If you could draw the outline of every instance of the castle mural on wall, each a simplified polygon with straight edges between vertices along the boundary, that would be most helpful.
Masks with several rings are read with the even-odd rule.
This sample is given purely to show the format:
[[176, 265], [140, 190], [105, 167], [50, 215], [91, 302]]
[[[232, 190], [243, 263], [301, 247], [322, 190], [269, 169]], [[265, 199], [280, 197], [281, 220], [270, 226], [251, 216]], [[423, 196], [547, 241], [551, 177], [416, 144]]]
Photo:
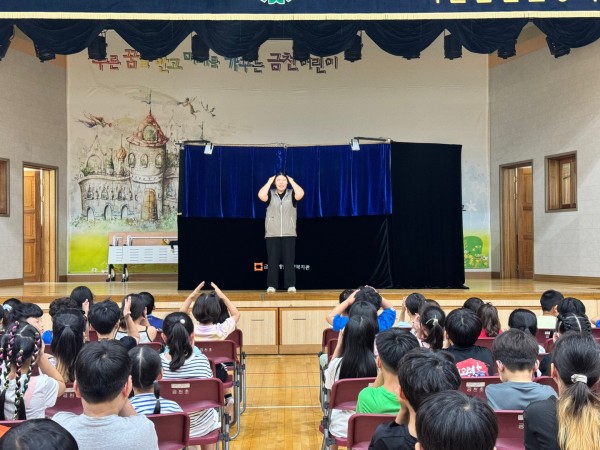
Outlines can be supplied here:
[[178, 154], [166, 151], [168, 140], [151, 111], [139, 124], [134, 133], [126, 138], [127, 146], [121, 145], [116, 151], [112, 148], [103, 149], [97, 135], [82, 163], [78, 180], [81, 196], [81, 216], [90, 220], [135, 219], [145, 221], [156, 221], [177, 211], [178, 183], [179, 174]]

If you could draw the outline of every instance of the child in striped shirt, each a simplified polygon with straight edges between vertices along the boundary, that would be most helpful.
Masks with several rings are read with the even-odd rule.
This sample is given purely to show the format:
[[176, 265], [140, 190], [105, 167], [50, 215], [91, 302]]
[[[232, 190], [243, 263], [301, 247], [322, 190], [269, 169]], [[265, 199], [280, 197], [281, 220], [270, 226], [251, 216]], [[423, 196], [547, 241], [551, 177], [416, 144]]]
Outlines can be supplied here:
[[136, 346], [128, 352], [132, 362], [132, 379], [134, 396], [130, 398], [131, 403], [135, 410], [139, 414], [154, 414], [178, 412], [183, 412], [182, 408], [174, 401], [160, 397], [160, 393], [156, 381], [162, 378], [161, 358], [157, 351], [150, 347], [142, 346]]
[[[194, 327], [191, 319], [186, 313], [176, 312], [166, 316], [163, 323], [163, 337], [170, 350], [160, 355], [164, 379], [212, 378], [213, 375], [208, 358], [202, 353], [198, 354], [193, 351], [194, 333]], [[216, 410], [212, 408], [190, 413], [190, 436], [203, 436], [220, 427], [219, 416]], [[214, 445], [201, 446], [202, 450], [214, 449]]]

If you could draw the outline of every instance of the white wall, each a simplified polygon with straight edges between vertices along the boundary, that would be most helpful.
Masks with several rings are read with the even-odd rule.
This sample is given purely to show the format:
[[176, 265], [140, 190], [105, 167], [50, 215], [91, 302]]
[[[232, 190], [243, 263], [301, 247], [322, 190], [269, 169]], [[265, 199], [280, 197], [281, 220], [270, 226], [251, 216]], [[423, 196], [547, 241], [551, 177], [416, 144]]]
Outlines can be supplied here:
[[[600, 41], [586, 47], [572, 50], [570, 55], [556, 59], [550, 55], [546, 47], [490, 69], [491, 166], [490, 171], [492, 215], [491, 219], [493, 270], [500, 271], [499, 176], [499, 165], [533, 159], [534, 219], [534, 274], [573, 276], [600, 276], [600, 161], [600, 91], [598, 87], [600, 64]], [[577, 150], [578, 211], [545, 213], [545, 177], [544, 156]]]
[[10, 217], [0, 217], [0, 253], [2, 260], [0, 267], [0, 280], [22, 279], [23, 272], [23, 162], [34, 163], [58, 167], [58, 269], [59, 274], [65, 274], [67, 249], [66, 226], [67, 204], [66, 200], [67, 184], [67, 150], [66, 97], [66, 70], [64, 66], [50, 63], [41, 64], [36, 57], [17, 49], [20, 38], [16, 37], [6, 56], [0, 63], [0, 134], [2, 138], [0, 146], [0, 157], [10, 159]]

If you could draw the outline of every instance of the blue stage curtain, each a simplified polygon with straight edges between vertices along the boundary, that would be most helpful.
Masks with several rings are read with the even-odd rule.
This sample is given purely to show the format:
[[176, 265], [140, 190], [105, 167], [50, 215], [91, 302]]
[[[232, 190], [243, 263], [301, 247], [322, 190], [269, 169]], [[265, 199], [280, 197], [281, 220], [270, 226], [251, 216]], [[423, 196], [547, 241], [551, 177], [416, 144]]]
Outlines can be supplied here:
[[286, 24], [292, 37], [305, 45], [309, 52], [313, 55], [321, 57], [331, 56], [342, 52], [347, 49], [362, 26], [362, 22], [358, 21], [303, 21], [293, 22]]
[[390, 144], [361, 144], [360, 151], [352, 151], [348, 145], [299, 147], [249, 147], [215, 146], [212, 155], [204, 155], [204, 146], [187, 145], [181, 152], [180, 167], [185, 182], [179, 187], [180, 211], [184, 217], [217, 218], [264, 218], [266, 206], [257, 196], [258, 191], [273, 174], [282, 171], [292, 176], [305, 191], [305, 197], [298, 205], [298, 215], [305, 218], [380, 215], [391, 214]]
[[270, 38], [273, 26], [273, 22], [269, 21], [200, 21], [196, 22], [192, 22], [192, 28], [210, 48], [214, 52], [222, 56], [230, 58], [240, 57], [260, 47], [264, 42]]
[[[486, 19], [383, 21], [216, 21], [116, 20], [107, 21], [27, 19], [3, 21], [0, 25], [0, 46], [11, 25], [15, 24], [39, 46], [54, 53], [67, 55], [81, 52], [104, 29], [114, 29], [129, 45], [140, 53], [143, 59], [150, 60], [168, 56], [195, 30], [213, 51], [225, 57], [237, 57], [244, 56], [258, 48], [268, 39], [294, 39], [304, 44], [313, 56], [330, 56], [346, 50], [355, 35], [362, 30], [383, 50], [396, 56], [415, 57], [432, 43], [445, 28], [468, 50], [475, 53], [489, 54], [496, 51], [499, 47], [514, 44], [524, 26], [528, 23], [529, 19]], [[565, 19], [538, 19], [532, 20], [545, 34], [557, 42], [572, 47], [579, 47], [590, 44], [600, 37], [600, 18], [571, 18]]]
[[523, 27], [528, 23], [528, 19], [477, 19], [473, 20], [456, 20], [446, 21], [446, 26], [452, 35], [457, 38], [461, 45], [469, 51], [474, 53], [487, 54], [497, 51], [502, 45], [512, 44], [516, 44], [517, 39]]
[[[140, 53], [142, 59], [151, 60], [167, 56], [174, 52], [184, 39], [188, 38], [192, 30], [189, 22], [185, 21], [147, 21], [124, 20], [111, 22], [112, 28], [130, 45]], [[191, 40], [190, 42], [190, 52], [191, 50]]]
[[87, 48], [91, 42], [105, 27], [106, 23], [96, 20], [55, 20], [31, 19], [29, 20], [20, 20], [16, 22], [17, 26], [37, 45], [47, 51], [57, 54], [72, 54], [77, 53]]
[[396, 56], [416, 56], [430, 45], [441, 34], [444, 29], [444, 22], [437, 20], [416, 20], [412, 21], [378, 21], [366, 22], [365, 30], [367, 34], [380, 48], [386, 52]]

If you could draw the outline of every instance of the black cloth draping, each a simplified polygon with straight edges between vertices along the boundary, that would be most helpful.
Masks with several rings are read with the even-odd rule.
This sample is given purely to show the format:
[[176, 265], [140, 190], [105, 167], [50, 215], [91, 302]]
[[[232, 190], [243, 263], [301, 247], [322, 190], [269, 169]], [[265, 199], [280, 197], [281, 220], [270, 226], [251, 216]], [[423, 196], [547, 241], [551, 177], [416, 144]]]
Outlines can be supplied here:
[[[57, 54], [71, 54], [81, 52], [104, 29], [113, 29], [145, 59], [150, 60], [168, 56], [193, 32], [197, 32], [213, 52], [226, 57], [241, 57], [257, 49], [269, 38], [297, 40], [315, 56], [330, 56], [346, 50], [358, 32], [363, 31], [383, 50], [396, 56], [415, 57], [426, 48], [446, 29], [468, 50], [477, 53], [491, 53], [504, 46], [513, 45], [529, 19], [479, 19], [393, 21], [199, 21], [114, 20], [108, 21], [84, 20], [55, 20], [37, 19], [15, 20], [0, 20], [0, 46], [8, 45], [14, 24], [33, 40], [39, 47]], [[580, 47], [596, 41], [600, 36], [600, 18], [577, 18], [573, 19], [536, 19], [532, 22], [545, 34], [556, 42], [572, 47]]]

